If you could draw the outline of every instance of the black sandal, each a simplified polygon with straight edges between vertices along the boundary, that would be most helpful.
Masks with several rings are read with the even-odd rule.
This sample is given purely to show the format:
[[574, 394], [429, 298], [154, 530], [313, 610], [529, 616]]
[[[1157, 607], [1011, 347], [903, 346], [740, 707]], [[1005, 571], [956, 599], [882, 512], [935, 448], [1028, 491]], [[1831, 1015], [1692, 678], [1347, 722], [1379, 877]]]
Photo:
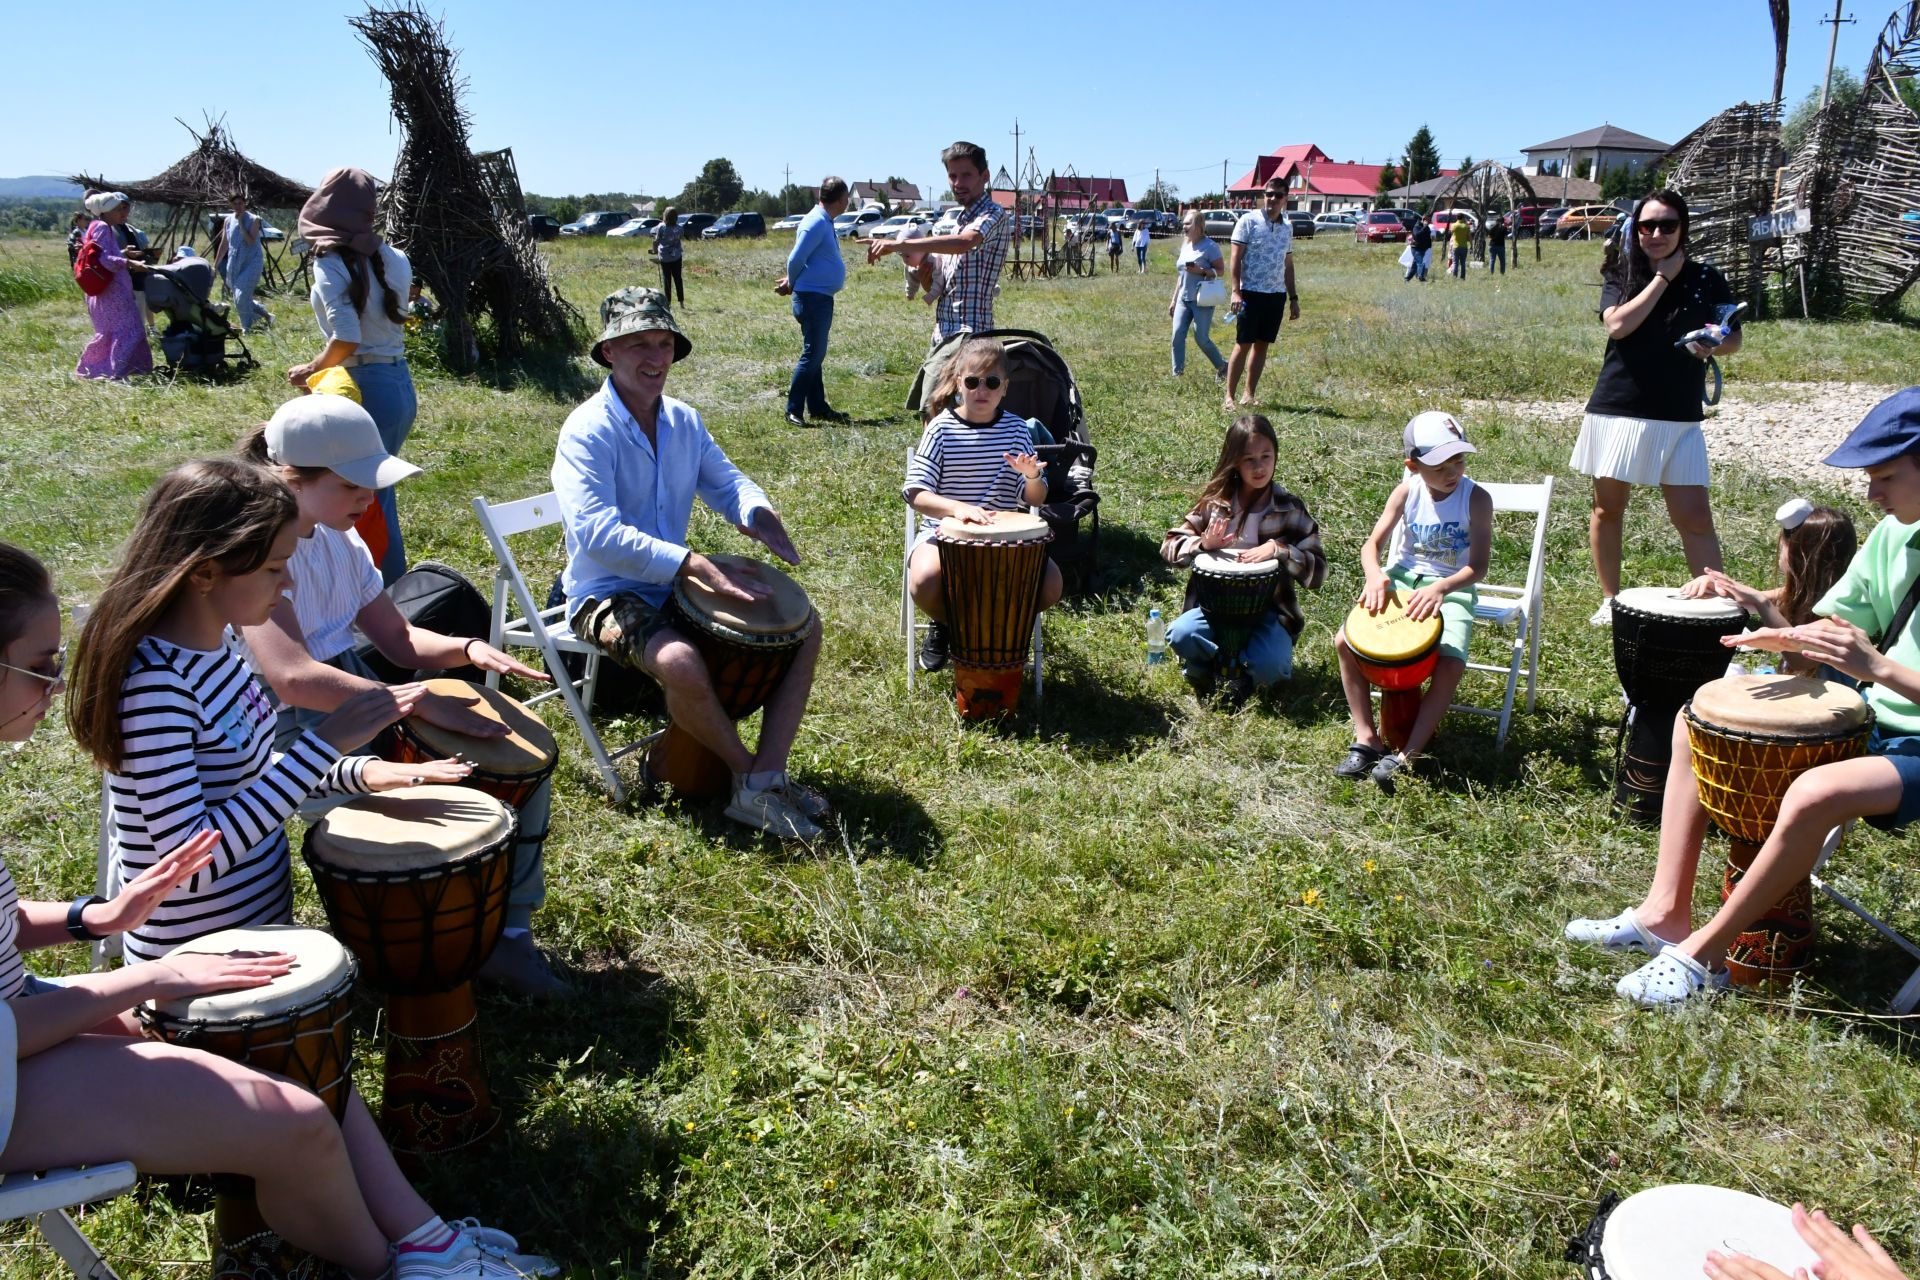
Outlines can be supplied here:
[[1335, 777], [1355, 780], [1367, 777], [1371, 774], [1375, 765], [1386, 753], [1355, 741], [1351, 744], [1344, 760], [1332, 770]]

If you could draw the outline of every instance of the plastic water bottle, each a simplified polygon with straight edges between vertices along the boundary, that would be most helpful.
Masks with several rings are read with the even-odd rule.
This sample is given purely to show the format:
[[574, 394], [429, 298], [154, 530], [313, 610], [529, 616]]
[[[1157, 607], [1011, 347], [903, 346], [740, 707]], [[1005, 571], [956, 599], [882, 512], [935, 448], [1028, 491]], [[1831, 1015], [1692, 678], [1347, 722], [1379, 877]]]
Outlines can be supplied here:
[[1148, 666], [1164, 663], [1166, 655], [1166, 625], [1159, 609], [1151, 608], [1147, 624], [1146, 659]]

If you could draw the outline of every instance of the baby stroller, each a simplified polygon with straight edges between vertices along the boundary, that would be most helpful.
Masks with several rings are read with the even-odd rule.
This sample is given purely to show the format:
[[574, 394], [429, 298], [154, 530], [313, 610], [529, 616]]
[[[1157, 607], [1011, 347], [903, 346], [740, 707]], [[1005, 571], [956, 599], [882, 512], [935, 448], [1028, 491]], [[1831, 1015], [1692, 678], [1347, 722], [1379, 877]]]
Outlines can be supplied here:
[[[1035, 453], [1047, 467], [1048, 499], [1040, 511], [1055, 537], [1048, 553], [1064, 574], [1070, 589], [1084, 589], [1092, 582], [1097, 563], [1099, 535], [1099, 495], [1092, 486], [1098, 452], [1088, 437], [1080, 396], [1070, 368], [1044, 335], [1028, 330], [994, 329], [973, 336], [996, 339], [1006, 348], [1010, 383], [1002, 407], [1017, 416], [1038, 422], [1043, 430], [1035, 432]], [[966, 334], [956, 334], [942, 341], [927, 356], [911, 388], [906, 407], [919, 412], [926, 395]]]
[[228, 306], [210, 301], [215, 272], [211, 263], [199, 257], [184, 257], [172, 263], [153, 267], [147, 278], [146, 295], [150, 309], [167, 316], [169, 323], [160, 336], [160, 345], [170, 372], [209, 375], [221, 372], [237, 347], [236, 370], [244, 372], [257, 366], [237, 328], [228, 319]]

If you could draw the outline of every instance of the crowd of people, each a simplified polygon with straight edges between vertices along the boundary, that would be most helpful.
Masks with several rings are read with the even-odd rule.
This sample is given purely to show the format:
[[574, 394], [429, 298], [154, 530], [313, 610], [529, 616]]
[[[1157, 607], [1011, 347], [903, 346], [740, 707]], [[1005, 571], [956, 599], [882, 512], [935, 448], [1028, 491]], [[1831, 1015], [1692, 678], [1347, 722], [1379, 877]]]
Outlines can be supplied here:
[[[393, 491], [418, 469], [400, 457], [418, 407], [402, 341], [410, 266], [376, 231], [374, 181], [361, 169], [334, 169], [300, 213], [300, 232], [317, 253], [311, 302], [326, 345], [286, 376], [302, 394], [235, 438], [234, 453], [175, 466], [155, 486], [67, 667], [53, 580], [29, 551], [0, 544], [0, 738], [24, 742], [64, 688], [69, 730], [103, 771], [112, 806], [113, 896], [60, 904], [19, 902], [0, 862], [0, 982], [21, 1058], [8, 1132], [0, 1128], [0, 1170], [129, 1158], [151, 1173], [215, 1169], [254, 1176], [263, 1214], [282, 1236], [360, 1277], [525, 1276], [553, 1270], [501, 1231], [439, 1217], [407, 1183], [357, 1098], [339, 1123], [297, 1086], [200, 1051], [137, 1040], [125, 1013], [141, 1001], [269, 983], [292, 963], [287, 955], [185, 956], [180, 945], [225, 927], [288, 923], [293, 899], [286, 821], [312, 795], [369, 795], [468, 777], [461, 758], [398, 764], [363, 753], [372, 737], [410, 715], [477, 737], [493, 732], [465, 703], [383, 680], [350, 645], [355, 626], [402, 669], [474, 668], [543, 683], [548, 677], [481, 639], [416, 626], [384, 591], [408, 565]], [[1851, 817], [1895, 830], [1920, 815], [1920, 641], [1904, 625], [1920, 583], [1920, 387], [1897, 393], [1870, 413], [1828, 464], [1863, 470], [1884, 518], [1855, 552], [1840, 514], [1793, 503], [1781, 512], [1781, 587], [1764, 593], [1725, 575], [1707, 494], [1698, 334], [1729, 295], [1723, 277], [1688, 255], [1686, 202], [1665, 189], [1642, 200], [1602, 268], [1606, 349], [1572, 464], [1593, 479], [1591, 545], [1604, 625], [1621, 581], [1620, 521], [1633, 485], [1660, 484], [1695, 577], [1686, 592], [1733, 600], [1763, 624], [1730, 640], [1862, 684], [1878, 725], [1868, 755], [1803, 773], [1742, 885], [1704, 926], [1690, 919], [1704, 814], [1678, 729], [1657, 869], [1645, 899], [1613, 918], [1570, 923], [1571, 940], [1651, 956], [1618, 990], [1637, 1004], [1674, 1004], [1721, 989], [1728, 941], [1812, 863], [1824, 831]], [[564, 616], [574, 636], [661, 686], [670, 720], [725, 764], [727, 818], [784, 839], [813, 840], [833, 817], [830, 798], [789, 771], [817, 672], [823, 632], [815, 615], [772, 689], [751, 747], [720, 700], [714, 673], [668, 598], [685, 586], [746, 607], [769, 597], [766, 580], [688, 545], [696, 498], [787, 565], [802, 558], [770, 495], [735, 465], [696, 407], [667, 393], [670, 374], [695, 348], [672, 310], [679, 244], [661, 241], [662, 288], [626, 287], [603, 299], [590, 356], [607, 376], [561, 426], [550, 473], [565, 539]], [[1307, 500], [1279, 482], [1280, 437], [1252, 404], [1283, 319], [1301, 315], [1284, 186], [1273, 182], [1221, 252], [1192, 213], [1174, 261], [1172, 372], [1181, 373], [1189, 332], [1217, 370], [1231, 417], [1208, 480], [1160, 543], [1170, 566], [1209, 556], [1278, 568], [1238, 662], [1223, 668], [1220, 639], [1191, 593], [1167, 639], [1200, 692], [1229, 677], [1236, 699], [1290, 677], [1306, 613], [1297, 592], [1323, 587], [1330, 553]], [[900, 496], [922, 519], [906, 568], [906, 590], [934, 623], [919, 660], [930, 671], [946, 663], [953, 601], [932, 539], [943, 523], [980, 527], [1047, 501], [1037, 422], [1009, 413], [1007, 350], [988, 335], [1014, 219], [988, 192], [985, 149], [960, 141], [941, 154], [960, 212], [953, 233], [868, 245], [870, 265], [897, 253], [933, 305], [933, 344], [966, 334], [934, 380]], [[1335, 642], [1353, 743], [1331, 773], [1391, 790], [1422, 758], [1461, 678], [1491, 544], [1493, 502], [1465, 471], [1478, 452], [1456, 415], [1435, 408], [1404, 425], [1399, 481], [1360, 545], [1361, 609], [1437, 621], [1439, 659], [1403, 744], [1386, 742], [1350, 637]], [[802, 333], [785, 412], [795, 426], [837, 420], [822, 374], [845, 264], [832, 228], [849, 188], [827, 177], [777, 283]], [[81, 372], [133, 371], [145, 349], [132, 283], [143, 263], [119, 238], [128, 202], [102, 193], [77, 258], [107, 273]], [[533, 938], [551, 796], [544, 786], [521, 807], [506, 932], [490, 977], [533, 996], [566, 994]], [[53, 984], [26, 972], [22, 951], [119, 934], [131, 964]], [[258, 278], [258, 220], [238, 198], [226, 225], [226, 274], [244, 311]], [[1802, 1233], [1838, 1258], [1850, 1248], [1897, 1274], [1873, 1244], [1801, 1214]], [[1238, 324], [1230, 358], [1206, 334], [1222, 293]], [[1049, 562], [1033, 588], [1040, 610], [1060, 600], [1062, 574]], [[136, 1102], [160, 1089], [178, 1105], [156, 1111]], [[1721, 355], [1739, 349], [1737, 326], [1716, 334]], [[1719, 1275], [1766, 1275], [1728, 1258]]]

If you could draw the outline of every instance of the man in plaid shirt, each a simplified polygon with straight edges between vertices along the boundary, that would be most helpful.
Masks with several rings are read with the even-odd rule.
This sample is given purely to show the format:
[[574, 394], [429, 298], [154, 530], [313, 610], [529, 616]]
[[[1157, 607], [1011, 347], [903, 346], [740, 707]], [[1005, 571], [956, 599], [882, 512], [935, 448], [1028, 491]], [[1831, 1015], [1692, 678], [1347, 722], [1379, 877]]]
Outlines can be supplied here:
[[[941, 154], [953, 196], [963, 207], [955, 234], [920, 238], [911, 242], [912, 251], [931, 256], [933, 273], [932, 293], [937, 299], [934, 344], [960, 331], [983, 332], [994, 327], [993, 302], [1014, 231], [1014, 214], [994, 202], [989, 189], [986, 151], [976, 144], [962, 141], [952, 144]], [[868, 242], [869, 264], [905, 247], [903, 242], [875, 239]]]

